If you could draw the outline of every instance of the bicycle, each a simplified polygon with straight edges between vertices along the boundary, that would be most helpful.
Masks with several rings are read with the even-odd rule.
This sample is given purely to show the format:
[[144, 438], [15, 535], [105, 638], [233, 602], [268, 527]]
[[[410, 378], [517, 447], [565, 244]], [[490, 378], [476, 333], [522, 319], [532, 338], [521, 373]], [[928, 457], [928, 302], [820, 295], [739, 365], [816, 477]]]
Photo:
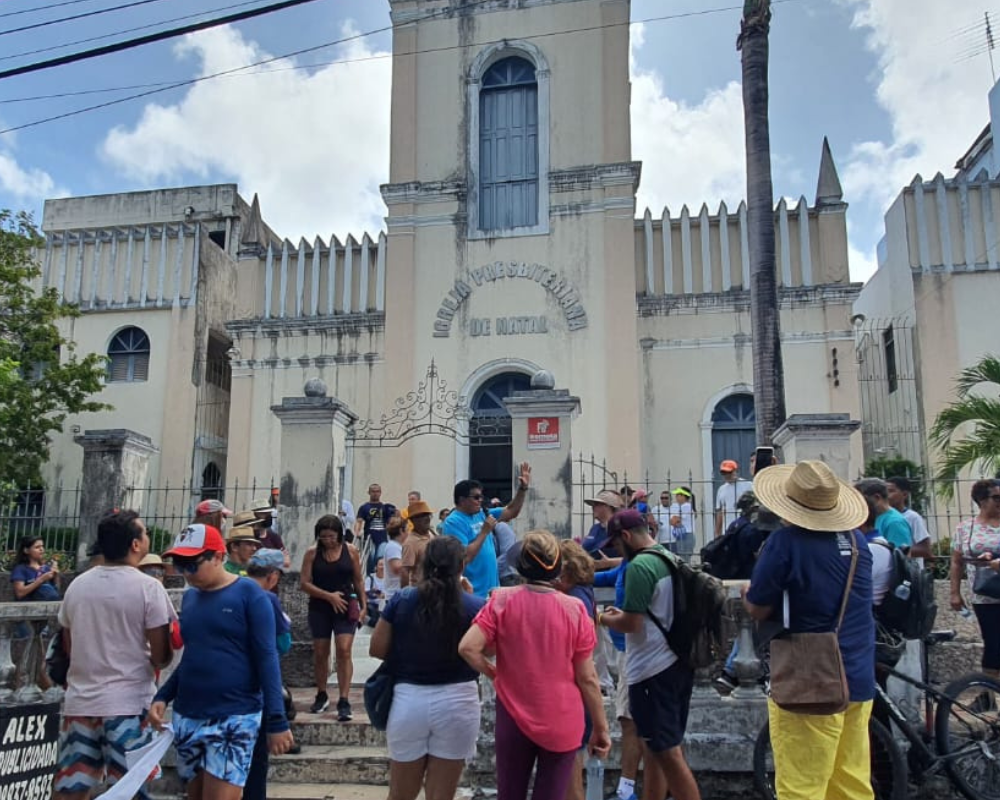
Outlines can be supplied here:
[[[970, 673], [953, 681], [941, 690], [927, 682], [910, 677], [885, 664], [878, 664], [875, 669], [879, 677], [869, 730], [872, 755], [872, 783], [876, 800], [905, 800], [909, 779], [920, 784], [928, 777], [945, 771], [954, 787], [970, 800], [1000, 800], [1000, 718], [997, 701], [1000, 691], [1000, 681], [980, 673]], [[775, 800], [773, 757], [770, 745], [769, 726], [766, 722], [758, 735], [754, 750], [754, 782], [762, 797]], [[885, 679], [891, 676], [919, 689], [924, 697], [922, 720], [910, 721], [884, 689]], [[956, 631], [933, 631], [924, 641], [927, 647], [953, 640]], [[910, 744], [906, 756], [889, 729], [888, 723], [895, 727]], [[928, 676], [928, 655], [924, 647], [922, 677]]]

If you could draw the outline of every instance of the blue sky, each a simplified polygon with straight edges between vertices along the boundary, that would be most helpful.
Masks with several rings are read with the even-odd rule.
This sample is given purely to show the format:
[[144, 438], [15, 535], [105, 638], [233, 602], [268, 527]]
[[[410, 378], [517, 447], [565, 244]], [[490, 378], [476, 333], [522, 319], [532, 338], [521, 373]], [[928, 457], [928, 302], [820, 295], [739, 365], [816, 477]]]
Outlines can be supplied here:
[[[163, 186], [235, 181], [246, 198], [259, 191], [265, 217], [280, 234], [293, 239], [377, 231], [384, 210], [376, 188], [388, 176], [389, 64], [389, 34], [384, 33], [280, 62], [261, 75], [217, 79], [0, 136], [0, 206], [40, 210], [44, 197], [105, 193]], [[788, 0], [775, 4], [771, 40], [771, 126], [775, 195], [813, 200], [822, 136], [829, 136], [849, 204], [852, 277], [863, 281], [871, 272], [885, 208], [916, 172], [947, 174], [988, 120], [986, 94], [992, 82], [986, 54], [962, 61], [963, 54], [986, 38], [977, 26], [990, 6], [959, 0]], [[734, 207], [744, 194], [739, 55], [735, 49], [739, 9], [653, 22], [653, 18], [740, 4], [732, 0], [632, 0], [633, 157], [644, 162], [639, 209], [717, 208], [721, 199]], [[0, 128], [12, 127], [141, 90], [121, 91], [21, 102], [20, 98], [187, 79], [389, 25], [387, 0], [319, 0], [313, 3], [234, 26], [73, 65], [0, 81]], [[29, 55], [16, 54], [196, 13], [214, 16], [238, 0], [162, 0], [124, 11], [0, 36], [0, 69], [104, 43], [110, 39]], [[122, 0], [85, 0], [65, 7], [0, 17], [0, 31], [119, 4]], [[55, 0], [3, 0], [0, 15], [39, 7]], [[343, 58], [367, 59], [350, 64], [322, 65]]]

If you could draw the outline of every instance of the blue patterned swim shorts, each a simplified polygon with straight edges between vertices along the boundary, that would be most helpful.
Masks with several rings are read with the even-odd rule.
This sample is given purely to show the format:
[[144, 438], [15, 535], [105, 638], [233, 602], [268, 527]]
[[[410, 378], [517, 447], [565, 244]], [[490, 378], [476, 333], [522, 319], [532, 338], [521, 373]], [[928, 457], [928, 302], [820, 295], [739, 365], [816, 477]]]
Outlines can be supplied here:
[[177, 771], [182, 780], [187, 782], [193, 779], [200, 770], [226, 782], [241, 787], [245, 785], [252, 760], [253, 751], [261, 723], [261, 712], [206, 720], [188, 718], [174, 712], [172, 722], [175, 734], [174, 745], [177, 755]]

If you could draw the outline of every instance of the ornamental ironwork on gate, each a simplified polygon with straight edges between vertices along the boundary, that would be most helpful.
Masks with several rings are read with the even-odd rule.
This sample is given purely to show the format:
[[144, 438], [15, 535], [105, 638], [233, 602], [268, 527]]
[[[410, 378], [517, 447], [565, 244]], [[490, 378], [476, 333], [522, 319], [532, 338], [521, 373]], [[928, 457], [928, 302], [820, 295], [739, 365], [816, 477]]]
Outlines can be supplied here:
[[354, 424], [348, 438], [348, 446], [355, 448], [398, 447], [410, 440], [423, 435], [442, 435], [464, 445], [509, 441], [511, 434], [510, 416], [484, 417], [477, 415], [441, 377], [432, 359], [424, 378], [415, 389], [396, 399], [391, 410], [385, 413], [377, 420], [360, 420]]

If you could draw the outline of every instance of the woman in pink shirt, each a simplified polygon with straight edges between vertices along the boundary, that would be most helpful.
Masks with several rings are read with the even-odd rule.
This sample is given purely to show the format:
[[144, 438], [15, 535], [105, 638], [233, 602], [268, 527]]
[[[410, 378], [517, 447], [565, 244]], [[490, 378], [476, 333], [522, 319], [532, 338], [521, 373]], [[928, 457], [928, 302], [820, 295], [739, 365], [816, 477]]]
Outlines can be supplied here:
[[[584, 730], [584, 706], [594, 722], [588, 750], [597, 756], [606, 756], [610, 748], [610, 736], [592, 655], [596, 640], [593, 623], [581, 601], [558, 591], [552, 585], [562, 566], [558, 539], [547, 531], [531, 531], [512, 555], [519, 573], [528, 581], [524, 586], [495, 589], [459, 645], [459, 652], [474, 669], [494, 680], [497, 695], [495, 736], [498, 800], [525, 800], [532, 767], [537, 767], [532, 800], [563, 800]], [[495, 651], [496, 666], [487, 657]]]

